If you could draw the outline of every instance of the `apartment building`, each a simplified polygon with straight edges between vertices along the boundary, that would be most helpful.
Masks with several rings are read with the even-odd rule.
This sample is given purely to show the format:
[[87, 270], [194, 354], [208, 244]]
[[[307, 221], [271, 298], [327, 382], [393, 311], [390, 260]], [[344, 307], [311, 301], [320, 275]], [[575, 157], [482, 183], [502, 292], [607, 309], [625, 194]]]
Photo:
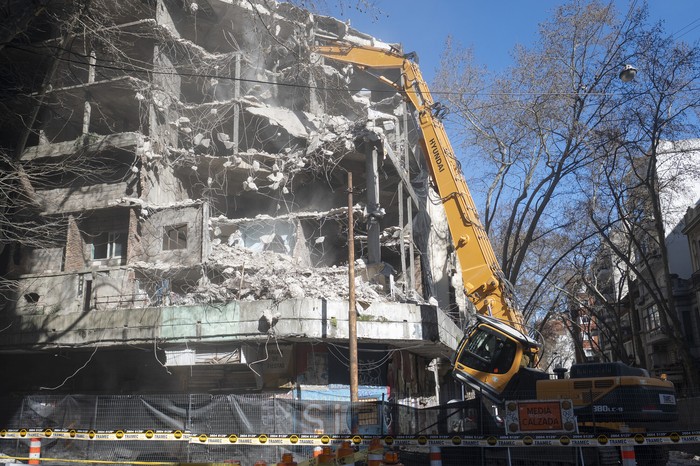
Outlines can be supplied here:
[[[623, 359], [647, 369], [654, 375], [664, 375], [674, 382], [682, 394], [686, 388], [686, 367], [680, 346], [686, 347], [688, 356], [698, 361], [700, 340], [698, 332], [698, 302], [693, 281], [698, 262], [696, 257], [695, 206], [700, 196], [697, 180], [698, 140], [685, 140], [660, 144], [655, 168], [656, 188], [664, 234], [663, 238], [658, 237], [647, 191], [639, 189], [636, 197], [631, 195], [630, 216], [636, 222], [626, 235], [620, 234], [615, 239], [619, 250], [630, 250], [631, 263], [627, 264], [608, 251], [601, 251], [596, 275], [611, 291], [608, 301], [610, 312], [601, 313], [605, 326], [613, 330], [606, 334], [601, 332], [601, 349], [607, 360]], [[667, 263], [662, 260], [661, 242], [665, 246]], [[639, 158], [640, 165], [649, 163], [647, 158]], [[668, 306], [672, 297], [673, 306]]]
[[[312, 51], [318, 40], [343, 40], [386, 48], [390, 46], [331, 17], [319, 16], [285, 3], [241, 0], [128, 0], [116, 2], [56, 1], [16, 20], [21, 26], [0, 52], [6, 91], [0, 131], [0, 145], [9, 164], [18, 171], [15, 187], [22, 203], [9, 213], [14, 226], [29, 225], [21, 237], [3, 239], [0, 262], [5, 299], [0, 308], [0, 359], [9, 377], [4, 389], [13, 393], [174, 393], [283, 392], [302, 397], [348, 396], [348, 239], [350, 225], [354, 230], [360, 397], [437, 398], [453, 384], [443, 365], [461, 337], [466, 308], [443, 209], [430, 187], [412, 112], [392, 88], [359, 69], [328, 62]], [[348, 202], [353, 203], [353, 225], [348, 223]]]

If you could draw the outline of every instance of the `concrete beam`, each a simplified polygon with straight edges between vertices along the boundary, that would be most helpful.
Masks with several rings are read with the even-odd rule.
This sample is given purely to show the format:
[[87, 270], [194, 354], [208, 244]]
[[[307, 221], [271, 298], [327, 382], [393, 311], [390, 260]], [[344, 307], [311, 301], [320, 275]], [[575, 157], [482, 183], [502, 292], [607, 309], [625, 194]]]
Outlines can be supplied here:
[[[267, 340], [269, 332], [288, 341], [342, 341], [348, 339], [348, 302], [305, 298], [275, 302], [271, 300], [237, 301], [221, 304], [94, 310], [84, 313], [80, 310], [64, 313], [16, 316], [0, 342], [0, 349], [20, 348], [28, 345], [35, 349], [58, 346], [87, 347], [97, 345], [106, 347], [152, 343], [155, 339], [162, 345], [188, 343], [238, 343]], [[358, 339], [360, 343], [381, 343], [398, 347], [410, 347], [412, 352], [430, 357], [447, 356], [455, 349], [462, 335], [461, 330], [440, 310], [432, 306], [404, 303], [376, 302], [358, 312]]]
[[117, 133], [97, 138], [90, 142], [83, 144], [82, 139], [62, 142], [53, 144], [42, 145], [30, 147], [22, 154], [21, 161], [27, 161], [47, 157], [57, 157], [69, 155], [75, 153], [78, 146], [92, 152], [97, 151], [101, 151], [112, 148], [127, 149], [132, 149], [137, 147], [142, 141], [143, 136], [135, 132], [127, 132], [125, 133]]

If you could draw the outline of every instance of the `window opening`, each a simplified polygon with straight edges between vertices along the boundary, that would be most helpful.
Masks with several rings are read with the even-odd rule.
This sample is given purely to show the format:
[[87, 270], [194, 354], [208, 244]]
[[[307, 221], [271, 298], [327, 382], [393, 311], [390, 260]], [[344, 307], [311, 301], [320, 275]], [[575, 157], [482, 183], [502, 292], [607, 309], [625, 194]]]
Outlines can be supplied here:
[[187, 224], [181, 224], [179, 225], [173, 225], [164, 227], [163, 234], [163, 250], [187, 249]]
[[83, 312], [87, 312], [89, 311], [91, 307], [92, 285], [92, 280], [86, 280], [85, 283], [83, 301]]
[[121, 258], [124, 252], [125, 246], [126, 232], [103, 232], [95, 236], [92, 246], [92, 258], [96, 260], [102, 259]]

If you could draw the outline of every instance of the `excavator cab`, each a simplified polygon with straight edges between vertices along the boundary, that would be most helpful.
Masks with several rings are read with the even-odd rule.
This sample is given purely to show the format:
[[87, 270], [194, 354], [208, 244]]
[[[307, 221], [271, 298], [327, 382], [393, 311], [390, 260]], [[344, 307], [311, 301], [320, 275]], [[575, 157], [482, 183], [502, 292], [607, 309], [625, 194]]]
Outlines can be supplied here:
[[457, 350], [453, 363], [453, 376], [470, 386], [476, 391], [495, 401], [503, 400], [503, 393], [511, 383], [516, 375], [520, 373], [522, 368], [527, 368], [533, 364], [539, 344], [533, 339], [503, 322], [492, 317], [478, 315], [476, 324], [468, 329]]

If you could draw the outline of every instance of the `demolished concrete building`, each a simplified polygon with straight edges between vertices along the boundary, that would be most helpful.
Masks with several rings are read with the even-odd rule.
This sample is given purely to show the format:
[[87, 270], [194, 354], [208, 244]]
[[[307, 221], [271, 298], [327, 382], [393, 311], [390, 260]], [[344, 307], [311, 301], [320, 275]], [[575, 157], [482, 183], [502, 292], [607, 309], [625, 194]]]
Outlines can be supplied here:
[[16, 393], [181, 393], [272, 392], [289, 391], [306, 398], [336, 392], [348, 397], [348, 173], [352, 173], [360, 384], [360, 397], [450, 397], [455, 384], [446, 375], [447, 361], [462, 335], [466, 307], [443, 208], [431, 188], [412, 111], [394, 90], [360, 69], [323, 61], [311, 48], [318, 40], [337, 39], [394, 48], [333, 18], [313, 14], [289, 4], [247, 0], [99, 0], [88, 6], [70, 0], [44, 8], [0, 52], [6, 89], [20, 89], [6, 95], [0, 143], [23, 170], [34, 175], [21, 187], [33, 217], [56, 226], [41, 242], [5, 241], [0, 256], [6, 297], [0, 316], [0, 358], [12, 377], [5, 388]]

